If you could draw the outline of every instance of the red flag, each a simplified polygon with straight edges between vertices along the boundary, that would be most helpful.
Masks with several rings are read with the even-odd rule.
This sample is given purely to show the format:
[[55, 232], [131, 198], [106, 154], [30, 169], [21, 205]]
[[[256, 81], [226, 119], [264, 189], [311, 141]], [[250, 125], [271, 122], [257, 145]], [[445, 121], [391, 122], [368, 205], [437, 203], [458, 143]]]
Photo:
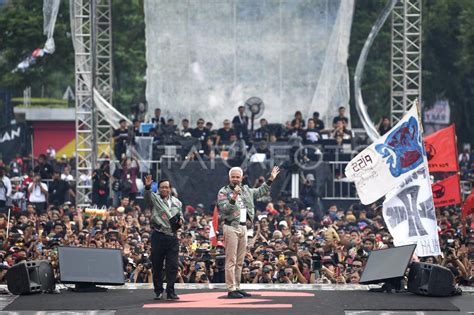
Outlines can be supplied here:
[[456, 172], [460, 169], [457, 161], [455, 131], [455, 126], [454, 124], [446, 128], [440, 130], [424, 138], [425, 147], [428, 160], [429, 172]]
[[218, 222], [218, 210], [217, 206], [215, 206], [211, 223], [209, 237], [210, 237], [211, 245], [215, 247], [216, 245], [217, 247], [217, 240]]
[[[462, 217], [465, 218], [470, 214], [471, 214], [474, 208], [474, 187], [471, 191], [470, 195], [467, 197], [462, 207]], [[473, 222], [474, 224], [474, 219]]]
[[460, 182], [459, 175], [457, 174], [437, 182], [432, 185], [432, 189], [434, 202], [436, 208], [452, 205], [459, 204], [462, 202], [460, 190]]

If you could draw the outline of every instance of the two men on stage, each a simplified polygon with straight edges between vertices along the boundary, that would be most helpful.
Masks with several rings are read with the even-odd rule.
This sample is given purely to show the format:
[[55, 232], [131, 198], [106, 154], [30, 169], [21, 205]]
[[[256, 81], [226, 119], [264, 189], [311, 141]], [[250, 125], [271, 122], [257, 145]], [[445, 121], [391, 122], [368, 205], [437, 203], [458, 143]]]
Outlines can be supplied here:
[[[253, 222], [255, 214], [254, 198], [258, 198], [269, 192], [270, 186], [280, 172], [279, 167], [274, 167], [268, 180], [258, 188], [251, 188], [246, 185], [242, 185], [243, 170], [239, 167], [232, 167], [229, 172], [229, 184], [221, 188], [218, 194], [218, 207], [224, 224], [223, 231], [225, 242], [225, 278], [229, 298], [241, 298], [252, 296], [239, 288], [244, 258], [247, 250], [247, 222]], [[145, 179], [145, 200], [152, 209], [151, 225], [154, 231], [151, 238], [153, 275], [154, 290], [156, 295], [155, 299], [159, 300], [163, 299], [163, 264], [165, 260], [166, 276], [167, 285], [166, 290], [168, 300], [178, 300], [179, 298], [176, 294], [174, 288], [178, 267], [179, 241], [176, 234], [182, 223], [182, 202], [171, 195], [171, 186], [169, 180], [161, 180], [158, 185], [158, 194], [151, 192], [152, 176], [148, 175]]]

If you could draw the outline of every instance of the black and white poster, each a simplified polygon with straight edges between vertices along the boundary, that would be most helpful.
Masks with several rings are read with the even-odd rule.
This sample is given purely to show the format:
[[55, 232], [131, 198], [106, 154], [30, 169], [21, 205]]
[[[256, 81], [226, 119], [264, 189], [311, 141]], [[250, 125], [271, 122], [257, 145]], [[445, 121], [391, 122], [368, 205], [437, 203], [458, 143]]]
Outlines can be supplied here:
[[383, 205], [383, 216], [390, 233], [393, 238], [395, 247], [410, 244], [417, 244], [416, 253], [419, 257], [432, 256], [436, 256], [441, 254], [438, 235], [436, 216], [428, 170], [426, 166], [422, 165], [413, 171], [410, 176], [406, 178], [402, 184], [388, 194]]
[[26, 155], [31, 147], [31, 140], [27, 135], [27, 124], [14, 124], [9, 127], [0, 129], [0, 154], [4, 162], [8, 162], [16, 157], [16, 154], [20, 154], [22, 156]]

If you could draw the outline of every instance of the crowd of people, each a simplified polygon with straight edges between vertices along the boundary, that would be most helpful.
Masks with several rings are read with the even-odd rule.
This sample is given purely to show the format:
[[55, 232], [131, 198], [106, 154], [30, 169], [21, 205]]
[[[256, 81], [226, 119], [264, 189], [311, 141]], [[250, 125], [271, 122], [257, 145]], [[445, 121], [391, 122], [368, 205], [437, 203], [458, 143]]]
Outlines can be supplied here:
[[[244, 156], [254, 147], [256, 152], [268, 154], [268, 148], [271, 144], [285, 142], [298, 137], [303, 144], [319, 146], [323, 151], [325, 147], [336, 147], [341, 146], [345, 143], [351, 143], [355, 135], [349, 128], [349, 121], [345, 114], [345, 107], [341, 106], [338, 110], [338, 115], [334, 117], [331, 126], [326, 126], [319, 116], [319, 112], [314, 112], [311, 118], [305, 119], [300, 111], [296, 111], [293, 119], [283, 124], [270, 123], [264, 118], [260, 119], [258, 128], [251, 131], [249, 117], [245, 115], [245, 106], [239, 106], [237, 115], [231, 120], [226, 118], [222, 123], [222, 128], [215, 128], [213, 122], [207, 122], [200, 117], [196, 122], [196, 127], [192, 128], [189, 119], [183, 119], [178, 127], [173, 118], [164, 119], [159, 108], [155, 110], [154, 116], [147, 122], [134, 119], [132, 126], [128, 126], [126, 120], [121, 120], [119, 129], [114, 130], [113, 136], [115, 141], [114, 154], [119, 159], [127, 155], [127, 149], [135, 144], [136, 137], [144, 136], [153, 138], [153, 159], [157, 161], [162, 153], [159, 146], [168, 145], [181, 145], [180, 156], [183, 159], [193, 160], [199, 158], [206, 160], [213, 160], [217, 158], [232, 159], [238, 159]], [[385, 125], [380, 124], [382, 131]]]
[[[122, 122], [125, 132], [115, 131], [115, 154], [124, 158], [112, 173], [108, 162], [102, 163], [92, 175], [93, 199], [98, 208], [105, 207], [106, 211], [75, 207], [74, 161], [63, 157], [58, 159], [50, 153], [40, 156], [34, 164], [32, 158], [19, 157], [7, 164], [0, 162], [0, 282], [4, 281], [5, 273], [11, 266], [24, 260], [49, 259], [59, 280], [57, 246], [80, 246], [121, 249], [123, 254], [125, 281], [133, 283], [152, 283], [151, 245], [152, 228], [150, 224], [152, 213], [151, 208], [136, 201], [138, 190], [136, 178], [140, 179], [138, 160], [125, 155], [131, 130]], [[336, 203], [318, 211], [299, 200], [285, 197], [273, 199], [268, 195], [257, 202], [254, 222], [247, 221], [248, 244], [242, 271], [241, 283], [333, 283], [337, 284], [358, 283], [368, 257], [371, 251], [393, 246], [393, 240], [385, 225], [379, 204], [364, 206], [356, 202], [345, 209]], [[211, 246], [209, 233], [213, 207], [205, 207], [201, 204], [183, 205], [183, 226], [178, 230], [179, 248], [177, 283], [224, 283], [225, 244], [221, 225], [219, 229], [217, 246]], [[224, 127], [213, 133], [211, 128], [204, 127], [206, 121], [199, 119], [197, 129], [191, 129], [184, 119], [182, 129], [173, 129], [183, 137], [191, 136], [205, 147], [210, 141], [214, 147], [232, 146], [233, 140], [250, 142], [263, 139], [271, 143], [273, 137], [299, 136], [305, 141], [318, 141], [326, 129], [315, 113], [314, 117], [305, 122], [298, 111], [281, 135], [273, 134], [264, 120], [254, 133], [248, 134], [248, 121], [239, 107], [239, 114], [231, 121], [224, 121]], [[472, 214], [462, 221], [458, 207], [437, 208], [437, 216], [442, 256], [421, 258], [422, 261], [444, 265], [452, 271], [458, 284], [473, 286], [474, 282], [474, 223]], [[341, 107], [339, 116], [334, 118], [333, 137], [352, 137], [347, 128], [347, 120]], [[175, 123], [163, 120], [158, 110], [154, 118], [156, 137], [163, 137], [165, 127]], [[467, 173], [472, 173], [473, 162], [469, 156]], [[219, 152], [204, 149], [204, 155], [210, 156]], [[174, 195], [185, 195], [191, 192], [173, 190]], [[264, 181], [257, 181], [254, 186], [262, 185]]]

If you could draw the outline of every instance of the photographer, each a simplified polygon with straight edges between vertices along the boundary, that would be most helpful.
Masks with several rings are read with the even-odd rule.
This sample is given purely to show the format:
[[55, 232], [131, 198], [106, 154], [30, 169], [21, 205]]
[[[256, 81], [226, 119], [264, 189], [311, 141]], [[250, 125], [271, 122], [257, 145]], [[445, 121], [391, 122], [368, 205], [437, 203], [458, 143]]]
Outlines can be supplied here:
[[34, 177], [33, 182], [29, 184], [28, 188], [29, 196], [29, 202], [34, 205], [38, 215], [42, 214], [46, 212], [48, 196], [48, 188], [46, 184], [41, 182], [41, 177], [38, 173]]
[[142, 264], [138, 264], [138, 265], [134, 272], [133, 277], [133, 283], [152, 283], [153, 281], [152, 276], [151, 263], [147, 262]]
[[262, 284], [269, 283], [273, 283], [273, 268], [272, 266], [267, 264], [261, 269], [258, 269], [256, 273], [256, 275], [252, 282], [253, 283], [258, 283]]

